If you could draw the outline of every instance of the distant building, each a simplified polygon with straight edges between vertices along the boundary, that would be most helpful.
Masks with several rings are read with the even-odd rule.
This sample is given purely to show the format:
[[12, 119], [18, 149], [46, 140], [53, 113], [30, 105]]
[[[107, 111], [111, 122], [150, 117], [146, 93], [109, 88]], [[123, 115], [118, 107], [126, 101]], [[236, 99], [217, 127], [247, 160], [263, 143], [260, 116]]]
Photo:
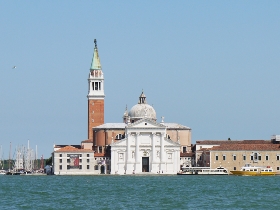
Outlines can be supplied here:
[[94, 174], [99, 174], [93, 169], [96, 164], [94, 160], [94, 153], [92, 150], [84, 149], [79, 149], [75, 147], [71, 146], [65, 146], [53, 152], [53, 171], [55, 175], [70, 175], [89, 174], [87, 175]]
[[197, 141], [196, 144], [196, 166], [204, 167], [208, 167], [215, 168], [221, 166], [226, 168], [231, 171], [236, 170], [240, 170], [241, 167], [248, 163], [249, 163], [253, 166], [258, 166], [271, 167], [275, 171], [280, 172], [280, 148], [279, 139], [276, 139], [276, 135], [270, 140], [225, 140], [217, 141], [213, 140]]

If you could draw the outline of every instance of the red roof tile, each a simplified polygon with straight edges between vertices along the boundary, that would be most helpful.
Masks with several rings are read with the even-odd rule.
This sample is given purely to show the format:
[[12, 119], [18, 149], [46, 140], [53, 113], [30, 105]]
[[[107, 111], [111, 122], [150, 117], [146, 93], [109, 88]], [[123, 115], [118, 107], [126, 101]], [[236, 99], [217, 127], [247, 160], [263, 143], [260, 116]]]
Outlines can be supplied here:
[[71, 146], [76, 148], [81, 149], [81, 145], [54, 145], [54, 148], [62, 148], [67, 146]]
[[206, 151], [210, 149], [208, 148], [202, 148], [198, 150], [196, 151]]
[[180, 157], [190, 157], [194, 156], [194, 153], [180, 153]]
[[66, 146], [54, 152], [93, 152], [93, 150], [87, 149], [79, 149], [75, 147], [71, 146]]
[[96, 153], [95, 152], [94, 157], [110, 157], [110, 155], [109, 154], [101, 153]]
[[245, 150], [254, 151], [276, 151], [280, 150], [280, 145], [278, 144], [233, 144], [225, 145], [226, 144], [219, 146], [214, 146], [213, 148], [209, 148], [209, 150], [214, 151], [247, 151]]
[[197, 145], [214, 145], [231, 144], [272, 144], [271, 140], [201, 140], [196, 142]]

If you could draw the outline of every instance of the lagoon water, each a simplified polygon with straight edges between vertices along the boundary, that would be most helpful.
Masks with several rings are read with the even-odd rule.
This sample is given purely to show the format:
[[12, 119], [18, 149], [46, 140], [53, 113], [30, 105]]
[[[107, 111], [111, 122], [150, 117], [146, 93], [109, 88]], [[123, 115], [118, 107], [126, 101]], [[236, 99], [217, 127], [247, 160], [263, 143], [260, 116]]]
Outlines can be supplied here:
[[280, 209], [280, 176], [266, 177], [215, 176], [179, 176], [175, 175], [171, 176], [160, 175], [154, 176], [139, 176], [135, 175], [115, 176], [106, 175], [94, 176], [6, 176], [0, 176], [0, 209], [89, 209]]

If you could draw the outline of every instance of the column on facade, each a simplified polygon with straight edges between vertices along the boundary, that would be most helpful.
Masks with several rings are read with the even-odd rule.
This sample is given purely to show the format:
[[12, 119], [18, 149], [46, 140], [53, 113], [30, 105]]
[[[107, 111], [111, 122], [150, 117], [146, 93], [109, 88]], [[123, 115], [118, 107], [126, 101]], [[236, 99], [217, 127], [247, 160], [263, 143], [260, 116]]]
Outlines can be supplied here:
[[152, 163], [156, 161], [156, 152], [155, 148], [156, 140], [156, 133], [152, 133]]
[[140, 154], [138, 153], [140, 152], [139, 149], [139, 137], [140, 133], [136, 133], [136, 140], [135, 138], [136, 143], [135, 156], [136, 163], [139, 163], [140, 162], [139, 159]]
[[164, 160], [164, 134], [162, 131], [161, 135], [160, 139], [161, 137], [160, 142], [160, 160], [162, 164]]
[[164, 137], [165, 133], [163, 131], [160, 136], [160, 170], [164, 170]]
[[140, 156], [139, 152], [140, 154], [139, 147], [139, 137], [140, 133], [136, 133], [135, 138], [135, 146], [136, 144], [135, 151], [135, 164], [134, 168], [135, 172], [140, 172], [140, 168], [139, 167], [141, 166], [138, 166], [140, 162]]
[[127, 162], [131, 162], [131, 152], [130, 137], [130, 133], [127, 133], [127, 156], [126, 160], [127, 158]]

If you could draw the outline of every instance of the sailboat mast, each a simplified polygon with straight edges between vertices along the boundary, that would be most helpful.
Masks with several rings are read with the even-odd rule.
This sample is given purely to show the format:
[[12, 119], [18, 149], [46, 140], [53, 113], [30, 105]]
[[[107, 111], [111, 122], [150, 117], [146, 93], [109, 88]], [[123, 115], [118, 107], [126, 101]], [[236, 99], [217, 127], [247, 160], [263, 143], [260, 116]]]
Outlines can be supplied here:
[[1, 154], [0, 152], [1, 156], [1, 160], [0, 164], [2, 168], [3, 171], [4, 162], [3, 161], [2, 147], [2, 146], [1, 144]]
[[44, 163], [43, 154], [41, 157], [41, 161], [40, 166], [41, 164], [40, 169], [44, 169]]
[[9, 172], [10, 170], [10, 162], [11, 156], [10, 158], [11, 152], [11, 143], [10, 141], [10, 145], [9, 156], [9, 165], [8, 163], [9, 167]]
[[38, 165], [37, 154], [37, 145], [36, 145], [35, 158], [35, 162], [36, 160], [35, 165], [35, 169], [37, 170], [38, 169]]

